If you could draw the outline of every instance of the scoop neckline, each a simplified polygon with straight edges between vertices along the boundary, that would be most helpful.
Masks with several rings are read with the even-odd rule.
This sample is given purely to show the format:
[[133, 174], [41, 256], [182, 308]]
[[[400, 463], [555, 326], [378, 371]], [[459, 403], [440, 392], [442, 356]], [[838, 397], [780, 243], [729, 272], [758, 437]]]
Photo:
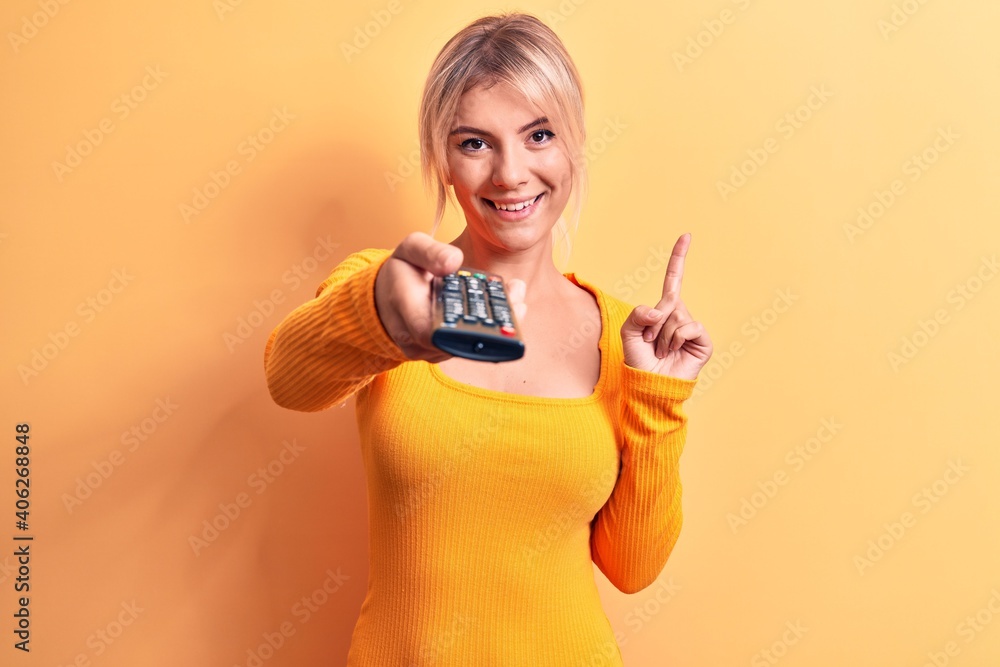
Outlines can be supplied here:
[[485, 388], [459, 381], [444, 373], [436, 363], [427, 362], [431, 375], [445, 386], [475, 396], [514, 403], [562, 405], [581, 405], [596, 402], [603, 396], [608, 374], [609, 358], [607, 305], [604, 294], [594, 286], [577, 278], [574, 272], [562, 274], [578, 286], [591, 293], [596, 300], [599, 308], [602, 328], [598, 345], [600, 353], [600, 368], [599, 377], [590, 395], [581, 397], [552, 397], [513, 393]]

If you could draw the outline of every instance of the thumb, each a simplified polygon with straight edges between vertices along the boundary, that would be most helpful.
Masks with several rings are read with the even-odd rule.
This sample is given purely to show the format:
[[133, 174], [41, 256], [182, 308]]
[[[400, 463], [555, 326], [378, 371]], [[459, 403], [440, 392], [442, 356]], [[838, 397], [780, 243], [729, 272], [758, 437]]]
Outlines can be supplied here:
[[431, 251], [433, 258], [428, 269], [436, 275], [448, 275], [458, 270], [461, 266], [464, 260], [464, 253], [458, 248], [449, 244], [441, 243], [439, 248]]
[[657, 323], [662, 319], [663, 313], [660, 311], [644, 305], [640, 305], [635, 307], [622, 325], [621, 332], [623, 337], [634, 338], [642, 337], [643, 331], [648, 327]]
[[413, 232], [405, 238], [395, 250], [393, 256], [403, 260], [419, 268], [439, 276], [451, 273], [459, 268], [464, 260], [464, 255], [459, 248], [436, 240], [424, 232]]

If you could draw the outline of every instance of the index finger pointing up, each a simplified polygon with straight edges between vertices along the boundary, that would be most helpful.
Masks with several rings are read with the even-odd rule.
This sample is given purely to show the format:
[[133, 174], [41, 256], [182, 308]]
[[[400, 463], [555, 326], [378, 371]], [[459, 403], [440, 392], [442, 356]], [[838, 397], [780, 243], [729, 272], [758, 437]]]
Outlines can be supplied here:
[[663, 299], [672, 301], [679, 297], [681, 287], [684, 268], [685, 257], [690, 243], [690, 233], [685, 233], [679, 237], [674, 246], [670, 257], [668, 263], [664, 279], [662, 295]]

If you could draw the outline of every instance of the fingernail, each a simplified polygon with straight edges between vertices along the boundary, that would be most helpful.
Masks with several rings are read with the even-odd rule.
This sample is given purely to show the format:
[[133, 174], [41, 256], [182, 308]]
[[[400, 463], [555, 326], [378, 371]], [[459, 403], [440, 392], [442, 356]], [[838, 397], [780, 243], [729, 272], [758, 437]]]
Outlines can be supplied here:
[[653, 334], [651, 331], [647, 331], [643, 333], [643, 340], [647, 342], [648, 342], [653, 339]]
[[648, 311], [649, 316], [655, 318], [659, 318], [661, 315], [661, 311], [659, 311], [655, 309], [652, 309]]

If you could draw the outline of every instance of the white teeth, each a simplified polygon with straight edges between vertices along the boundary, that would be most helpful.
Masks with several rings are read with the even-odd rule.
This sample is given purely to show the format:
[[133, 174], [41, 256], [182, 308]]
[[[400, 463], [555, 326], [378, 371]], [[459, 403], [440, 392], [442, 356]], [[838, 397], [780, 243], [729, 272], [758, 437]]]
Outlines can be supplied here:
[[518, 211], [533, 204], [537, 200], [538, 196], [537, 196], [529, 200], [513, 204], [504, 204], [493, 202], [496, 208], [500, 210], [514, 211]]

